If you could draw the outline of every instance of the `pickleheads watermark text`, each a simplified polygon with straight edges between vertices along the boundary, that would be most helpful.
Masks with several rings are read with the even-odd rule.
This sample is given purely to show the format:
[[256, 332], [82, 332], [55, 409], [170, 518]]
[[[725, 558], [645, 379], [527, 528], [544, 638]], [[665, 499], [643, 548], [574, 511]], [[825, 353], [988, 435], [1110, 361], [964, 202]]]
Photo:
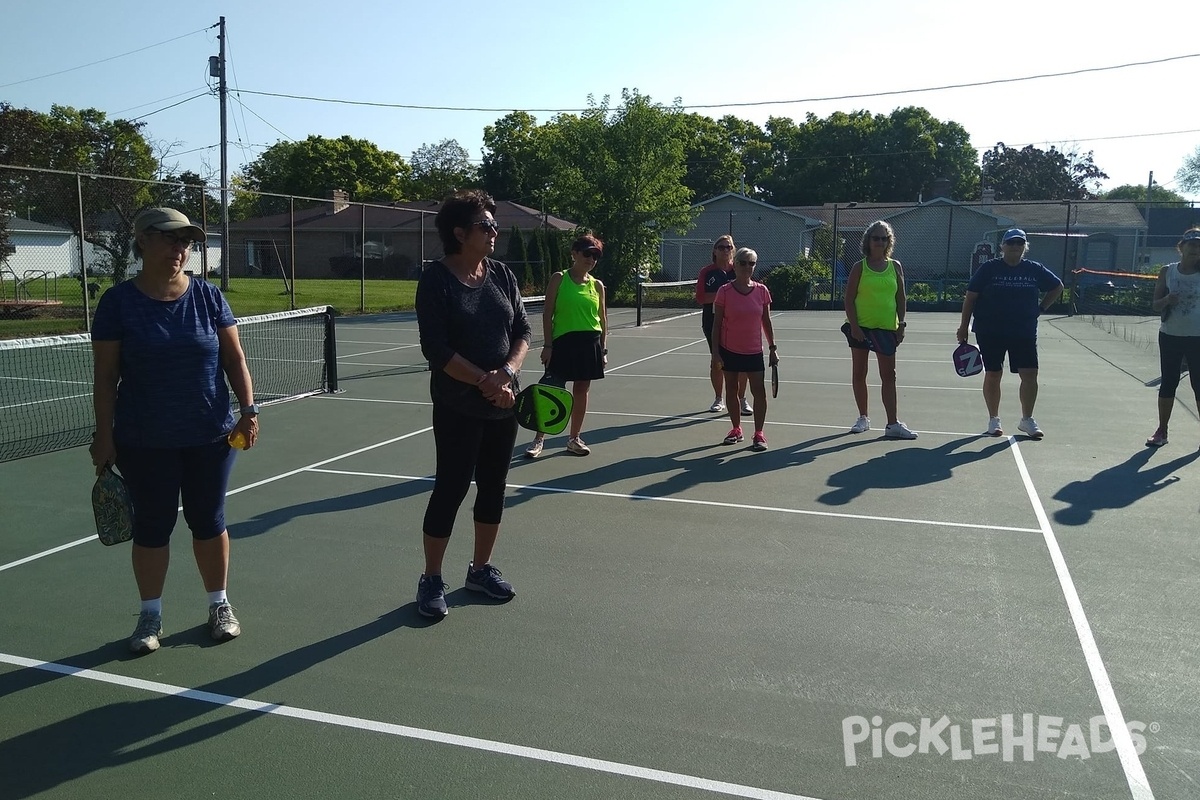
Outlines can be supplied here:
[[[1073, 758], [1088, 759], [1094, 754], [1112, 751], [1115, 747], [1105, 716], [1093, 716], [1085, 724], [1067, 723], [1063, 717], [1026, 713], [1020, 715], [1006, 714], [993, 718], [972, 719], [968, 724], [953, 723], [946, 715], [938, 719], [923, 718], [915, 722], [895, 721], [885, 725], [882, 717], [851, 716], [842, 720], [843, 747], [846, 766], [854, 766], [869, 752], [870, 758], [879, 759], [886, 757], [905, 758], [916, 754], [946, 756], [955, 761], [997, 756], [1007, 763], [1019, 758], [1030, 763], [1040, 753], [1051, 754], [1061, 759]], [[1159, 724], [1128, 721], [1126, 727], [1138, 755], [1146, 750], [1146, 732], [1158, 733]]]

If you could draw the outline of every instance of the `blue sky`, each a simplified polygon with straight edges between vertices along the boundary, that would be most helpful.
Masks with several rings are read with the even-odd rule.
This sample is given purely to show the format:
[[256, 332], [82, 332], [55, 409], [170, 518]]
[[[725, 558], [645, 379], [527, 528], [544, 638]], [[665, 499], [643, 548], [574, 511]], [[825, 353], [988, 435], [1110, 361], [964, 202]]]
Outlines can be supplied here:
[[[1114, 9], [1048, 0], [984, 4], [945, 0], [812, 2], [808, 1], [613, 0], [584, 6], [564, 0], [517, 0], [488, 4], [411, 3], [403, 0], [195, 2], [156, 7], [120, 0], [15, 0], [5, 8], [5, 46], [0, 49], [0, 101], [47, 112], [53, 103], [98, 108], [117, 118], [145, 117], [149, 137], [170, 146], [178, 166], [215, 174], [219, 166], [219, 108], [208, 91], [207, 58], [219, 52], [214, 25], [223, 13], [228, 26], [229, 83], [238, 92], [229, 104], [230, 173], [282, 138], [352, 135], [408, 157], [423, 144], [453, 137], [479, 159], [484, 127], [514, 109], [576, 110], [586, 106], [588, 95], [620, 97], [622, 88], [635, 88], [668, 105], [675, 99], [715, 118], [728, 112], [761, 124], [772, 115], [802, 118], [859, 110], [886, 114], [907, 104], [925, 107], [939, 120], [961, 123], [981, 151], [998, 143], [1092, 150], [1097, 165], [1111, 176], [1103, 188], [1129, 183], [1144, 185], [1152, 170], [1156, 183], [1174, 189], [1174, 173], [1200, 143], [1200, 119], [1192, 109], [1200, 40], [1176, 32], [1190, 30], [1188, 3], [1152, 1]], [[486, 111], [443, 111], [366, 107], [276, 98], [251, 91], [403, 105], [494, 109]], [[1010, 79], [1155, 61], [1161, 63], [1022, 81]], [[987, 82], [991, 84], [932, 91], [909, 91]], [[534, 110], [540, 122], [554, 112]]]

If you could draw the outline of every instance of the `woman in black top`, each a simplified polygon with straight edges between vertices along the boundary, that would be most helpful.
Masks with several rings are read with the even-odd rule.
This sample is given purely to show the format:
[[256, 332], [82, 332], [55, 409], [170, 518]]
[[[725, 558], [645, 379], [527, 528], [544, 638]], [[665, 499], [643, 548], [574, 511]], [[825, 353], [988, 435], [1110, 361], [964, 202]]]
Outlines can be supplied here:
[[446, 255], [424, 270], [417, 286], [416, 305], [422, 351], [430, 365], [436, 462], [435, 482], [422, 525], [426, 569], [419, 580], [417, 595], [418, 612], [437, 619], [447, 615], [442, 563], [456, 516], [474, 477], [478, 492], [473, 510], [475, 534], [474, 557], [468, 567], [465, 588], [505, 600], [515, 597], [514, 589], [490, 562], [503, 511], [507, 473], [518, 430], [514, 412], [514, 378], [528, 351], [530, 329], [515, 276], [507, 266], [491, 259], [499, 228], [493, 216], [496, 202], [483, 191], [467, 191], [446, 199], [435, 222]]

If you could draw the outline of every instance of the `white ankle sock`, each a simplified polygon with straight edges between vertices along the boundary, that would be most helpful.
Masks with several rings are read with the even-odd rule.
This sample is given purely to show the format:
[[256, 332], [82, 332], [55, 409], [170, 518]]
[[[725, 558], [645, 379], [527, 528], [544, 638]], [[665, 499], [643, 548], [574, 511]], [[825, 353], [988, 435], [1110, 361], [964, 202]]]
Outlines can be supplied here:
[[227, 603], [227, 591], [224, 589], [208, 593], [209, 603], [210, 605], [214, 605], [222, 603]]
[[141, 610], [144, 612], [148, 612], [161, 617], [162, 609], [162, 602], [161, 597], [153, 599], [141, 601]]

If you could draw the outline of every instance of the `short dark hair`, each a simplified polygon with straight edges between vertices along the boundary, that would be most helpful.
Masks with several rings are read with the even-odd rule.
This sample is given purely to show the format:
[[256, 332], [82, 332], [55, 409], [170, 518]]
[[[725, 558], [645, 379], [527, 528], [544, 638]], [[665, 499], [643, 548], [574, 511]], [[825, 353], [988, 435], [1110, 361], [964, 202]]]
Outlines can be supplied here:
[[494, 199], [484, 190], [464, 190], [446, 198], [436, 216], [435, 224], [446, 255], [461, 252], [462, 244], [455, 235], [455, 228], [466, 228], [470, 226], [474, 217], [484, 211], [490, 212], [494, 215], [497, 207]]
[[[603, 253], [603, 241], [593, 234], [586, 233], [579, 236], [572, 244], [571, 250], [586, 253], [593, 255], [598, 259], [602, 257]], [[599, 251], [595, 253], [588, 252], [593, 249]]]

